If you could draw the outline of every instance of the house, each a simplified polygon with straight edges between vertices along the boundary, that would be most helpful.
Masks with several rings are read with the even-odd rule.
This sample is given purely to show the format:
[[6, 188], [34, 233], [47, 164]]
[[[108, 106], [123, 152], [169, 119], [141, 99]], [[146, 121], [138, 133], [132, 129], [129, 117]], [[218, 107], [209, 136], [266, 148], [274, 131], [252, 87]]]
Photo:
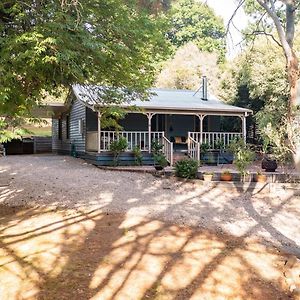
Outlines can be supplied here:
[[[233, 138], [246, 138], [246, 118], [251, 112], [250, 110], [226, 104], [207, 92], [207, 81], [203, 78], [202, 88], [197, 92], [186, 90], [151, 89], [153, 94], [148, 101], [134, 100], [130, 105], [126, 102], [119, 104], [129, 111], [121, 121], [122, 131], [109, 130], [101, 126], [101, 110], [103, 103], [101, 96], [101, 87], [85, 85], [74, 85], [70, 94], [69, 99], [64, 106], [57, 110], [53, 117], [52, 128], [52, 148], [54, 152], [67, 154], [76, 151], [77, 155], [97, 165], [111, 164], [112, 156], [110, 152], [110, 144], [120, 136], [125, 137], [128, 142], [127, 152], [123, 156], [123, 160], [129, 163], [133, 160], [132, 150], [136, 146], [140, 148], [143, 154], [145, 164], [150, 164], [152, 160], [151, 155], [151, 144], [153, 140], [157, 140], [164, 145], [163, 150], [170, 164], [173, 165], [174, 154], [183, 153], [194, 159], [200, 159], [200, 145], [204, 143], [208, 144], [210, 149], [214, 149], [217, 142], [222, 141], [226, 146]], [[240, 130], [235, 132], [221, 132], [221, 117], [229, 117], [239, 118], [240, 122]], [[131, 110], [132, 104], [139, 110]]]

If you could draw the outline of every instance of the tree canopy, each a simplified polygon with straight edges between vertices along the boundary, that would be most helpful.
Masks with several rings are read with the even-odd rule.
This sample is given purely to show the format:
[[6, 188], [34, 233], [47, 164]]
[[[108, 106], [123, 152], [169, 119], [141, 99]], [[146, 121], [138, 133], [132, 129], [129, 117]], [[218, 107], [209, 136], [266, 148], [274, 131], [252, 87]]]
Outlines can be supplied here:
[[8, 0], [0, 3], [0, 115], [6, 117], [1, 119], [0, 128], [2, 137], [9, 126], [17, 126], [23, 116], [30, 116], [30, 111], [33, 106], [39, 103], [45, 93], [56, 94], [61, 86], [67, 87], [74, 83], [98, 83], [113, 86], [123, 86], [139, 91], [143, 91], [153, 83], [157, 63], [167, 51], [164, 35], [165, 29], [160, 18], [155, 18], [143, 11], [138, 11], [136, 6], [122, 0], [82, 1], [80, 5], [75, 1], [48, 0], [25, 1]]
[[225, 53], [225, 38], [224, 40], [225, 30], [223, 21], [220, 17], [216, 16], [213, 10], [207, 5], [195, 0], [179, 0], [174, 2], [171, 8], [170, 13], [171, 30], [168, 32], [168, 36], [172, 44], [177, 48], [182, 46], [189, 42], [195, 43], [201, 51], [206, 51], [210, 52], [217, 51], [222, 57]]
[[199, 49], [194, 43], [190, 42], [181, 47], [176, 51], [175, 55], [166, 62], [156, 81], [156, 86], [160, 88], [186, 89], [195, 90], [195, 91], [199, 88], [201, 81], [201, 76], [206, 75], [208, 78], [209, 90], [215, 94], [219, 94], [219, 89], [220, 69], [218, 63], [218, 56], [216, 53], [202, 52]]

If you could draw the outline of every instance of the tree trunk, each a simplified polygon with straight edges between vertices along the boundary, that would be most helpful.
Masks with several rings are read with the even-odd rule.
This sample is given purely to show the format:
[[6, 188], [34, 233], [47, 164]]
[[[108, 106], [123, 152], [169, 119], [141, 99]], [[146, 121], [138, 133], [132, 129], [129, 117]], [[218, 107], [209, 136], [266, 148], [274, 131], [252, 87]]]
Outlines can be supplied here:
[[297, 106], [297, 83], [299, 75], [299, 64], [298, 59], [295, 53], [293, 51], [291, 57], [287, 59], [287, 68], [289, 85], [290, 89], [289, 110], [289, 116], [291, 116]]
[[288, 106], [288, 122], [290, 122], [289, 127], [294, 130], [289, 131], [289, 142], [292, 147], [291, 147], [294, 154], [294, 164], [297, 170], [300, 171], [300, 147], [299, 134], [296, 132], [292, 132], [295, 131], [300, 130], [299, 125], [300, 125], [299, 120], [299, 114], [297, 111], [297, 107], [298, 103], [297, 102], [299, 70], [299, 62], [296, 55], [293, 50], [291, 58], [287, 58], [287, 68], [290, 94]]

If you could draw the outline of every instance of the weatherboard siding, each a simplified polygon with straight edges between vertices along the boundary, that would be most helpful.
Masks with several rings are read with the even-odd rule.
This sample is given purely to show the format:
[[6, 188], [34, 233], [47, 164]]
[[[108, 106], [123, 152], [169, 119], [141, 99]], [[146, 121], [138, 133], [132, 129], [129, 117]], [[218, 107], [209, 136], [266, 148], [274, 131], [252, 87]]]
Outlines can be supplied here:
[[61, 117], [62, 123], [62, 136], [60, 140], [59, 137], [59, 119], [55, 118], [52, 119], [52, 150], [53, 152], [64, 153], [69, 153], [71, 149], [71, 146], [70, 139], [67, 139], [67, 132], [66, 115], [62, 115]]
[[[75, 148], [76, 152], [85, 152], [86, 129], [86, 108], [80, 101], [76, 100], [74, 100], [71, 106], [71, 109], [69, 114], [70, 118], [70, 139], [71, 143], [75, 145]], [[82, 118], [83, 124], [82, 133], [80, 133], [79, 128], [79, 122]]]
[[[69, 112], [60, 116], [62, 123], [62, 135], [60, 140], [59, 137], [59, 118], [52, 118], [52, 148], [53, 152], [61, 153], [70, 154], [72, 146], [70, 145], [74, 144], [76, 152], [81, 153], [85, 153], [85, 144], [86, 132], [85, 128], [86, 120], [86, 108], [79, 100], [74, 100], [72, 104]], [[82, 124], [83, 124], [82, 133], [80, 133], [79, 128], [79, 120], [83, 119]], [[67, 114], [69, 117], [69, 139], [67, 136]]]

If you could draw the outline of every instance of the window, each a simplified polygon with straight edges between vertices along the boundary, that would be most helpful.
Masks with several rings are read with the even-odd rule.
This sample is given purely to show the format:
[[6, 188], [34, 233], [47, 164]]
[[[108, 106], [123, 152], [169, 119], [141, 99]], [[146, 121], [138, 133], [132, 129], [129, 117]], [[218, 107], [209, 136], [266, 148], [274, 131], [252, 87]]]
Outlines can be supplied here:
[[70, 139], [70, 118], [68, 114], [66, 117], [66, 138], [69, 139]]
[[83, 119], [79, 119], [78, 122], [78, 133], [82, 135], [83, 135], [83, 128], [84, 122], [83, 124], [84, 120]]
[[62, 118], [58, 119], [58, 139], [61, 140], [62, 140], [62, 119], [60, 119]]

